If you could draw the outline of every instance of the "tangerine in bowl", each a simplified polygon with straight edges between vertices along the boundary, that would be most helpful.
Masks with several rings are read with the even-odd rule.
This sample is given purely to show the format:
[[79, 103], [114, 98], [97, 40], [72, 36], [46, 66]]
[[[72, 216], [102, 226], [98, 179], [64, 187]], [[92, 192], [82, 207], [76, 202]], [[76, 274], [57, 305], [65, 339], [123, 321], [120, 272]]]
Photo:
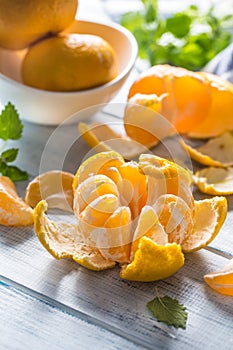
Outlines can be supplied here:
[[[0, 47], [0, 101], [3, 105], [10, 101], [15, 105], [19, 112], [22, 119], [34, 123], [48, 125], [57, 125], [63, 122], [76, 122], [78, 117], [78, 112], [89, 107], [96, 106], [96, 111], [111, 100], [123, 85], [128, 77], [134, 65], [137, 55], [138, 50], [136, 40], [128, 30], [117, 24], [105, 24], [80, 20], [77, 20], [65, 31], [60, 34], [56, 37], [45, 39], [28, 48], [20, 50], [10, 50]], [[107, 66], [113, 61], [112, 65], [112, 69], [108, 69], [109, 74], [108, 79], [103, 80], [99, 76], [93, 83], [89, 80], [93, 75], [95, 70], [91, 72], [91, 65], [99, 72], [98, 61], [95, 61], [97, 54], [93, 55], [91, 50], [87, 48], [88, 56], [88, 60], [82, 59], [83, 65], [76, 76], [74, 63], [70, 60], [63, 61], [63, 68], [62, 72], [64, 79], [60, 76], [56, 77], [59, 71], [56, 67], [57, 62], [56, 57], [60, 56], [61, 62], [67, 53], [66, 47], [64, 50], [64, 39], [61, 44], [62, 36], [69, 38], [69, 46], [72, 45], [72, 40], [79, 38], [87, 37], [90, 42], [94, 36], [99, 37], [97, 48], [100, 48], [101, 59], [105, 59]], [[69, 89], [67, 88], [68, 74], [67, 68], [71, 67], [75, 70], [73, 76], [75, 80], [79, 75], [81, 84], [75, 85]], [[42, 80], [43, 71], [45, 78], [51, 75], [53, 80], [56, 78], [60, 85], [53, 88], [54, 84], [46, 86], [42, 81], [42, 85], [37, 81]], [[45, 46], [48, 41], [52, 42], [53, 47], [55, 54], [51, 60], [46, 61], [40, 57], [41, 53], [48, 55], [50, 45]], [[106, 75], [106, 71], [102, 70], [102, 77]], [[77, 118], [69, 118], [77, 114]], [[33, 70], [36, 74], [32, 77]]]

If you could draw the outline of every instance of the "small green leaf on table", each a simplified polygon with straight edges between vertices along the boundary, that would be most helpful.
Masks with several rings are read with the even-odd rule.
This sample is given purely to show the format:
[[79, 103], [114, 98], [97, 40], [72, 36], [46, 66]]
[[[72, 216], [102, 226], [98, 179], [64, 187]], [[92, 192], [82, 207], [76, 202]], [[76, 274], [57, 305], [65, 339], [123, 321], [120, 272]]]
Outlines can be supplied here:
[[165, 323], [170, 326], [174, 326], [175, 328], [179, 328], [186, 329], [187, 315], [186, 307], [178, 302], [179, 301], [168, 296], [160, 297], [156, 289], [156, 296], [154, 299], [147, 303], [147, 306], [153, 315], [157, 320], [157, 321]]

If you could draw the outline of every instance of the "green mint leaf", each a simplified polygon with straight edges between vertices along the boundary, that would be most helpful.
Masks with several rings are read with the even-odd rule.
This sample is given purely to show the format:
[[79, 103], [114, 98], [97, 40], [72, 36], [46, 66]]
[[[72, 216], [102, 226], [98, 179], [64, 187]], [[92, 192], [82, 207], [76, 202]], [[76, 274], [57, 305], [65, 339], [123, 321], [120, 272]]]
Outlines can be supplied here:
[[144, 2], [145, 10], [145, 21], [148, 23], [153, 22], [157, 17], [157, 10], [158, 6], [157, 4], [157, 0], [148, 0]]
[[0, 115], [0, 138], [6, 141], [10, 139], [15, 140], [20, 139], [21, 135], [22, 135], [23, 125], [20, 120], [19, 117], [18, 113], [13, 105], [9, 102], [2, 111]]
[[15, 148], [11, 148], [13, 149], [10, 149], [3, 151], [1, 155], [0, 156], [3, 161], [8, 162], [13, 162], [16, 158], [18, 154], [18, 152], [19, 150]]
[[184, 329], [186, 328], [187, 316], [187, 312], [185, 306], [181, 304], [175, 299], [173, 299], [168, 296], [161, 297], [157, 295], [154, 299], [147, 303], [147, 308], [151, 311], [153, 315], [159, 322], [163, 322], [170, 326], [174, 326], [176, 328], [180, 328]]
[[6, 165], [2, 168], [4, 169], [0, 169], [3, 176], [6, 176], [10, 178], [13, 182], [27, 180], [28, 178], [28, 174], [27, 172], [22, 170], [15, 166], [9, 166], [5, 164]]
[[179, 38], [183, 38], [184, 37], [188, 34], [190, 30], [190, 26], [192, 21], [190, 17], [187, 15], [183, 13], [177, 13], [172, 17], [168, 18], [166, 23], [167, 31], [172, 33], [175, 37]]

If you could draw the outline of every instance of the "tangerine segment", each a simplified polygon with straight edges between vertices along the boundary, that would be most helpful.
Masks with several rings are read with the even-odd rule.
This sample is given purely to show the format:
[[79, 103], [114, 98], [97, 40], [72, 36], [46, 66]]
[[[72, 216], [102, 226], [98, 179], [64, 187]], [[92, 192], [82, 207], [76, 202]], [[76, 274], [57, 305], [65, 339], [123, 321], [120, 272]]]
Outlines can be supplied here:
[[205, 275], [204, 278], [205, 282], [213, 289], [219, 293], [226, 295], [233, 296], [233, 259], [231, 259], [223, 268], [216, 272], [213, 272]]
[[33, 212], [32, 208], [23, 201], [18, 195], [14, 184], [9, 178], [4, 176], [0, 176], [0, 224], [7, 226], [25, 226], [33, 224]]
[[158, 219], [158, 217], [155, 210], [150, 206], [146, 205], [142, 209], [136, 228], [133, 237], [133, 242], [132, 240], [130, 259], [132, 262], [135, 252], [137, 251], [141, 237], [148, 237], [154, 242], [160, 245], [164, 245], [169, 242], [168, 241], [168, 236], [164, 230]]
[[185, 236], [181, 244], [183, 251], [188, 253], [196, 251], [202, 248], [207, 246], [216, 236], [221, 228], [225, 220], [227, 213], [227, 201], [225, 197], [212, 197], [214, 198], [197, 201], [195, 201], [195, 205], [194, 224], [193, 230], [188, 231]]
[[119, 201], [118, 197], [112, 194], [106, 194], [99, 197], [94, 200], [82, 211], [78, 217], [79, 230], [82, 232], [83, 236], [87, 242], [95, 247], [102, 247], [103, 245], [102, 241], [104, 238], [104, 230], [100, 229], [103, 228], [105, 224], [108, 219], [115, 211], [119, 206]]
[[191, 209], [185, 201], [181, 198], [177, 196], [170, 194], [166, 194], [159, 197], [154, 206], [156, 212], [157, 212], [160, 223], [163, 225], [164, 229], [168, 236], [168, 240], [171, 244], [173, 242], [181, 245], [185, 238], [193, 229], [194, 224], [193, 219], [193, 213]]
[[191, 158], [204, 165], [210, 166], [221, 167], [233, 165], [233, 132], [227, 131], [222, 134], [216, 137], [209, 140], [203, 145], [199, 147], [194, 148], [186, 144], [183, 140], [181, 143], [186, 150], [189, 154]]
[[146, 148], [132, 138], [118, 134], [107, 125], [106, 124], [96, 123], [91, 124], [79, 123], [78, 128], [80, 133], [86, 142], [90, 147], [95, 148], [95, 152], [100, 152], [109, 151], [113, 150], [120, 153], [125, 159], [131, 159], [137, 156], [147, 150]]
[[138, 93], [129, 99], [125, 109], [124, 116], [124, 127], [126, 132], [128, 136], [146, 147], [150, 148], [155, 146], [161, 140], [166, 137], [177, 133], [173, 125], [165, 118], [160, 114], [162, 106], [162, 102], [165, 97], [166, 99], [166, 94], [162, 94], [159, 98], [156, 94], [152, 94], [144, 95]]
[[139, 168], [144, 174], [148, 176], [148, 203], [153, 205], [159, 196], [167, 193], [176, 195], [181, 197], [191, 206], [193, 201], [191, 192], [189, 190], [192, 180], [191, 174], [189, 171], [175, 163], [163, 158], [154, 155], [146, 154], [142, 154], [139, 158]]
[[57, 170], [46, 172], [38, 176], [29, 183], [26, 189], [25, 202], [33, 208], [37, 205], [37, 203], [43, 199], [47, 201], [49, 208], [59, 208], [65, 210], [72, 211], [73, 205], [73, 197], [72, 184], [74, 175], [70, 173]]
[[211, 74], [204, 72], [196, 74], [203, 75], [207, 82], [211, 97], [211, 105], [206, 118], [203, 122], [195, 127], [189, 131], [188, 136], [196, 138], [205, 138], [214, 137], [219, 135], [225, 131], [233, 129], [233, 120], [232, 116], [233, 104], [233, 85], [221, 78]]
[[159, 245], [147, 237], [142, 237], [139, 242], [139, 246], [135, 254], [134, 259], [129, 265], [123, 265], [120, 274], [121, 278], [134, 281], [147, 282], [155, 281], [166, 278], [170, 276], [176, 272], [183, 266], [184, 262], [184, 256], [181, 250], [181, 247], [175, 243], [163, 245]]
[[132, 161], [127, 163], [122, 164], [118, 169], [120, 174], [122, 178], [122, 181], [118, 183], [118, 188], [120, 195], [120, 200], [123, 205], [129, 206], [132, 216], [132, 220], [138, 217], [147, 200], [147, 179], [145, 175], [141, 173], [138, 164]]
[[105, 230], [104, 234], [105, 240], [102, 240], [102, 247], [98, 247], [101, 253], [106, 259], [110, 259], [117, 262], [122, 263], [129, 262], [130, 256], [130, 251], [132, 239], [131, 215], [129, 207], [119, 207], [107, 220], [104, 225]]
[[200, 191], [211, 195], [229, 195], [233, 193], [233, 167], [223, 168], [207, 167], [209, 168], [204, 168], [199, 171], [196, 172], [193, 178], [194, 178], [194, 182]]
[[131, 86], [128, 97], [130, 98], [137, 93], [146, 94], [156, 94], [160, 96], [165, 93], [169, 95], [163, 102], [161, 112], [162, 115], [173, 123], [178, 132], [186, 132], [191, 131], [193, 127], [201, 123], [207, 117], [211, 102], [211, 97], [209, 89], [206, 83], [205, 77], [180, 67], [174, 67], [167, 65], [156, 65], [143, 72], [135, 82]]
[[83, 241], [82, 236], [78, 230], [77, 225], [62, 223], [57, 223], [51, 220], [49, 220], [45, 213], [48, 206], [45, 200], [41, 200], [37, 205], [34, 211], [34, 223], [35, 231], [41, 243], [54, 258], [58, 259], [71, 258], [86, 268], [97, 271], [115, 267], [115, 262], [105, 259], [96, 248], [90, 247]]
[[77, 188], [74, 193], [74, 204], [73, 209], [76, 216], [78, 216], [92, 201], [96, 199], [100, 196], [107, 194], [112, 194], [116, 196], [119, 195], [117, 187], [115, 183], [108, 177], [104, 175], [99, 174], [95, 175], [89, 177], [82, 182]]
[[98, 153], [91, 157], [90, 157], [81, 164], [76, 173], [74, 178], [73, 185], [73, 190], [75, 191], [79, 184], [80, 183], [90, 176], [98, 174], [102, 174], [105, 175], [104, 171], [109, 168], [112, 167], [118, 167], [122, 164], [124, 164], [124, 160], [122, 156], [118, 153], [114, 151], [110, 151], [108, 152], [104, 152]]

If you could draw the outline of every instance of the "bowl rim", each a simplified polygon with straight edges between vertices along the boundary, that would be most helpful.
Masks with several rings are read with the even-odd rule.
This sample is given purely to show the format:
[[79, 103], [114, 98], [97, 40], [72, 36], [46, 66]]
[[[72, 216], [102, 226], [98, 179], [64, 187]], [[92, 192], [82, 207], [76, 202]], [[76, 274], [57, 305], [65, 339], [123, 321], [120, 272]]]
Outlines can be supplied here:
[[109, 28], [113, 28], [122, 33], [127, 37], [132, 48], [132, 51], [130, 59], [126, 66], [121, 73], [116, 76], [115, 78], [108, 82], [99, 86], [92, 88], [76, 91], [55, 91], [45, 90], [33, 87], [27, 85], [17, 81], [7, 76], [0, 72], [0, 77], [7, 82], [10, 82], [17, 86], [29, 91], [33, 91], [40, 94], [48, 94], [54, 96], [63, 96], [65, 95], [70, 96], [74, 96], [78, 94], [82, 95], [91, 92], [100, 91], [98, 90], [106, 89], [111, 86], [116, 84], [124, 78], [132, 69], [134, 65], [138, 55], [138, 45], [136, 40], [133, 34], [127, 29], [119, 24], [112, 22], [100, 22], [84, 20], [74, 20], [77, 22], [87, 24], [93, 24]]

